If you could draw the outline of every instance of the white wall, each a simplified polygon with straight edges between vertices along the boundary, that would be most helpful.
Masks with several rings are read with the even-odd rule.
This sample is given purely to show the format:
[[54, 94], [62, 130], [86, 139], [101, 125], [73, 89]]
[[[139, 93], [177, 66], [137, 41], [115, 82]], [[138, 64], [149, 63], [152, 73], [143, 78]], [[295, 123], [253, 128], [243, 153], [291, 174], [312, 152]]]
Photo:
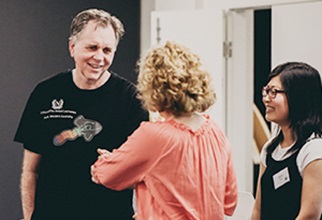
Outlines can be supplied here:
[[151, 19], [151, 12], [154, 11], [159, 11], [180, 10], [191, 10], [195, 9], [202, 8], [202, 5], [201, 0], [147, 0], [141, 0], [141, 51], [143, 52], [149, 49], [151, 40], [150, 41], [151, 25], [150, 21]]
[[142, 36], [141, 46], [142, 50], [146, 50], [149, 46], [148, 41], [149, 43], [150, 25], [149, 21], [151, 16], [149, 15], [151, 11], [176, 10], [206, 9], [220, 9], [224, 10], [238, 8], [268, 7], [272, 5], [279, 5], [291, 3], [302, 2], [307, 2], [310, 0], [141, 0], [141, 11], [142, 15], [141, 24], [141, 38]]
[[[303, 2], [308, 2], [311, 0], [203, 0], [203, 4], [202, 4], [204, 8], [216, 8], [220, 7], [224, 9], [246, 8], [251, 8], [264, 7], [262, 8], [268, 7], [272, 5], [279, 5], [292, 3]], [[171, 8], [171, 5], [167, 6]], [[157, 0], [156, 0], [154, 1], [159, 1]], [[198, 0], [195, 1], [198, 2]], [[320, 1], [318, 0], [317, 0], [315, 1]]]
[[[318, 70], [322, 75], [322, 64], [321, 60], [322, 54], [322, 25], [321, 27], [322, 19], [322, 1], [315, 2], [287, 5], [274, 6], [272, 9], [272, 65], [273, 67], [281, 63], [289, 61], [298, 61], [307, 62]], [[287, 14], [287, 19], [285, 19], [285, 14]], [[286, 39], [292, 39], [290, 40], [284, 40]]]
[[174, 0], [155, 0], [155, 7], [157, 11], [166, 10], [180, 10], [191, 9], [195, 9], [196, 7], [196, 1], [194, 0], [178, 0], [172, 1]]
[[141, 52], [142, 52], [146, 51], [150, 46], [150, 42], [151, 24], [150, 25], [151, 17], [151, 12], [155, 10], [155, 2], [152, 0], [141, 0], [141, 34], [140, 32], [141, 38], [140, 44]]

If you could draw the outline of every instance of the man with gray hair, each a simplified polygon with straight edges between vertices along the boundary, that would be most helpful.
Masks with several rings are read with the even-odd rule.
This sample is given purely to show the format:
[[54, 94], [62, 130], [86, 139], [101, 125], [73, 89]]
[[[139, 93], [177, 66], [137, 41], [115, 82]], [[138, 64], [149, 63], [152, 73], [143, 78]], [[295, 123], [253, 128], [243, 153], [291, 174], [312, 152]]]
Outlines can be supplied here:
[[109, 219], [113, 220], [132, 219], [133, 212], [132, 203], [132, 190], [115, 191], [107, 189], [92, 182], [89, 172], [90, 166], [98, 157], [97, 148], [104, 148], [111, 151], [121, 145], [127, 138], [139, 125], [141, 121], [148, 120], [148, 113], [142, 109], [140, 102], [136, 97], [136, 89], [132, 83], [109, 70], [114, 58], [117, 46], [124, 33], [123, 25], [120, 20], [105, 11], [96, 9], [89, 9], [79, 13], [72, 21], [70, 30], [69, 47], [70, 54], [76, 64], [74, 68], [45, 79], [37, 85], [31, 94], [24, 111], [14, 140], [23, 144], [24, 152], [21, 180], [21, 194], [24, 218], [26, 220], [92, 220]]

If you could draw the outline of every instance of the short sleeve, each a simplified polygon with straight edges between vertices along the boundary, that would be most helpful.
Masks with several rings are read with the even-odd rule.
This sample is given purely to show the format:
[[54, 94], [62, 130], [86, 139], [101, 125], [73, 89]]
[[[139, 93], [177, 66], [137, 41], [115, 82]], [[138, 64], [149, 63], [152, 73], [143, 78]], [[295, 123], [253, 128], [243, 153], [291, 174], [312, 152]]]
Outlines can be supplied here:
[[134, 130], [139, 127], [140, 123], [143, 121], [149, 121], [149, 113], [142, 106], [141, 102], [137, 97], [137, 91], [134, 85], [130, 84], [128, 86], [128, 94], [130, 94], [129, 103], [126, 114], [126, 125], [127, 129], [129, 132], [127, 136], [128, 136], [133, 133]]
[[22, 143], [25, 148], [36, 153], [41, 153], [41, 141], [43, 136], [42, 133], [42, 127], [41, 123], [42, 123], [40, 112], [38, 105], [39, 97], [38, 87], [36, 87], [30, 95], [24, 110], [15, 135], [14, 137], [14, 141]]
[[317, 139], [313, 139], [304, 145], [298, 155], [297, 159], [297, 163], [299, 170], [301, 174], [302, 175], [305, 168], [308, 164], [315, 160], [322, 159], [322, 139], [320, 138], [315, 138]]

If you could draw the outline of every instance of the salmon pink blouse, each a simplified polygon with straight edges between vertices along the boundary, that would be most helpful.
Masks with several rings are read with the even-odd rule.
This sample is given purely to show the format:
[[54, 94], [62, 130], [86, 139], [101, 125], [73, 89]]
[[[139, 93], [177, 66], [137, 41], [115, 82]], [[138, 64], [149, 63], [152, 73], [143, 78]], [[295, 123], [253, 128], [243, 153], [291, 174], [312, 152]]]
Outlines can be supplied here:
[[225, 135], [215, 122], [206, 115], [206, 121], [199, 129], [195, 131], [173, 119], [168, 119], [162, 122], [142, 122], [140, 126], [119, 149], [113, 150], [112, 154], [101, 156], [93, 166], [93, 175], [99, 183], [111, 189], [121, 190], [135, 186], [136, 198], [136, 219], [143, 220], [181, 220], [185, 219], [214, 220], [223, 220], [225, 215], [232, 215], [237, 203], [237, 186], [235, 172], [232, 160], [232, 154], [230, 145]]

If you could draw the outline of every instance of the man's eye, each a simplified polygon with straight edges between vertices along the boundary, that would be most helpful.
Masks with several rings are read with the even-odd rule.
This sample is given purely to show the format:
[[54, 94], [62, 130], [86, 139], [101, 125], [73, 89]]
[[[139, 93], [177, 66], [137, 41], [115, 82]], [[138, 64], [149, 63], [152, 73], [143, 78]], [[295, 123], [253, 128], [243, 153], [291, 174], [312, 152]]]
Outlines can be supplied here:
[[109, 48], [105, 48], [104, 47], [103, 52], [106, 54], [111, 52], [111, 49]]
[[97, 48], [97, 46], [89, 46], [88, 49], [91, 50], [96, 50]]

